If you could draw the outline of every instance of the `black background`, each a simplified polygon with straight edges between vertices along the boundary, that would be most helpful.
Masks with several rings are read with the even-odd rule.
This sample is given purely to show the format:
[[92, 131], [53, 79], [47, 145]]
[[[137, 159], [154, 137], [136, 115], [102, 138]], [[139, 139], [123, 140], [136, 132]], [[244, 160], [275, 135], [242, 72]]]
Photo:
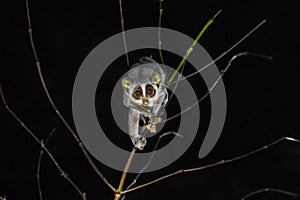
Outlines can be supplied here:
[[[233, 55], [244, 50], [274, 56], [273, 61], [249, 57], [237, 59], [224, 79], [227, 96], [227, 116], [222, 135], [212, 152], [203, 159], [199, 160], [198, 153], [209, 119], [209, 99], [202, 102], [200, 106], [204, 118], [200, 125], [202, 127], [195, 141], [187, 152], [173, 164], [159, 171], [142, 175], [139, 184], [176, 170], [194, 167], [237, 156], [253, 150], [284, 136], [300, 138], [299, 85], [299, 41], [298, 22], [299, 4], [296, 0], [278, 1], [202, 1], [192, 0], [178, 1], [164, 0], [163, 27], [176, 30], [195, 38], [198, 32], [208, 19], [220, 9], [224, 10], [201, 39], [200, 44], [215, 58], [236, 42], [262, 20], [267, 18], [267, 23], [216, 64], [221, 70]], [[113, 193], [94, 172], [88, 164], [75, 141], [52, 110], [39, 81], [28, 37], [25, 1], [4, 2], [2, 4], [1, 30], [0, 75], [1, 84], [9, 105], [40, 139], [46, 138], [52, 129], [57, 128], [48, 146], [62, 167], [82, 190], [87, 193], [88, 199], [113, 199]], [[72, 87], [78, 69], [82, 61], [92, 49], [105, 39], [121, 31], [118, 0], [110, 1], [30, 1], [31, 15], [36, 47], [42, 64], [42, 68], [50, 93], [66, 119], [73, 126], [71, 105]], [[251, 191], [266, 187], [282, 189], [300, 194], [300, 146], [290, 142], [284, 142], [265, 151], [236, 162], [202, 171], [177, 176], [128, 194], [126, 199], [239, 199]], [[5, 195], [10, 199], [39, 199], [35, 174], [40, 147], [8, 113], [0, 104], [0, 196]], [[41, 168], [41, 180], [44, 199], [81, 199], [74, 189], [62, 178], [49, 158], [45, 154]], [[134, 1], [123, 1], [123, 9], [126, 29], [149, 26], [158, 26], [158, 1], [154, 0]], [[112, 184], [117, 185], [121, 174], [95, 160], [97, 165]], [[250, 199], [298, 199], [276, 193], [263, 193]], [[112, 68], [111, 77], [119, 77], [127, 70], [124, 58], [119, 69]], [[111, 126], [112, 139], [118, 140], [118, 129]], [[166, 56], [167, 65], [174, 66], [179, 60], [172, 60]], [[136, 62], [140, 54], [130, 54], [131, 63]], [[98, 93], [110, 95], [109, 87]], [[108, 114], [98, 111], [98, 117], [103, 118]], [[126, 138], [120, 142], [125, 142], [129, 148], [130, 140]], [[146, 55], [152, 54], [156, 60], [158, 55], [151, 52]], [[96, 105], [101, 111], [101, 104]], [[197, 80], [192, 83], [197, 86]], [[127, 178], [134, 178], [131, 174]]]

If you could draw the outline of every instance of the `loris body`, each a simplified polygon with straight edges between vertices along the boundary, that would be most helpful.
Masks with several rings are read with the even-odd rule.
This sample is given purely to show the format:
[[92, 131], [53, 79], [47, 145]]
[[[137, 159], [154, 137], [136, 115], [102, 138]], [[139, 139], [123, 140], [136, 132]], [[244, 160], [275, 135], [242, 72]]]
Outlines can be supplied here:
[[135, 148], [142, 150], [146, 144], [146, 138], [139, 134], [139, 123], [141, 119], [144, 123], [144, 127], [148, 128], [151, 132], [155, 133], [156, 131], [155, 123], [159, 122], [159, 117], [162, 113], [161, 114], [162, 109], [166, 104], [168, 100], [168, 95], [166, 87], [166, 76], [160, 65], [150, 58], [144, 58], [140, 59], [141, 63], [135, 64], [132, 69], [128, 72], [127, 77], [123, 78], [122, 85], [124, 90], [123, 97], [123, 104], [129, 108], [128, 120], [129, 130], [129, 134]]

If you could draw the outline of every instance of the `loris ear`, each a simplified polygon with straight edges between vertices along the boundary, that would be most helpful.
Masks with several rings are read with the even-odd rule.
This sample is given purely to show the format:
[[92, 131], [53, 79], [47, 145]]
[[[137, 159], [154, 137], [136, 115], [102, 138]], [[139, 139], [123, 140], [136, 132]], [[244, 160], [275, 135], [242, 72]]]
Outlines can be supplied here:
[[156, 84], [160, 84], [159, 83], [161, 80], [161, 76], [159, 74], [155, 74], [152, 79], [152, 83]]
[[122, 86], [124, 89], [128, 89], [129, 90], [131, 88], [132, 84], [130, 80], [126, 77], [122, 79]]

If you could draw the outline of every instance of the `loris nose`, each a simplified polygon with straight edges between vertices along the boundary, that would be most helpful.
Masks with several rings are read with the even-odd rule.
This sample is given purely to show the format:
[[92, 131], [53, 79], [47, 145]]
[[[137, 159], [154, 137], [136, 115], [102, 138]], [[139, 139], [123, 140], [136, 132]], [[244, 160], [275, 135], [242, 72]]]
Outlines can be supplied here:
[[148, 105], [149, 103], [148, 99], [144, 97], [143, 98], [143, 104]]

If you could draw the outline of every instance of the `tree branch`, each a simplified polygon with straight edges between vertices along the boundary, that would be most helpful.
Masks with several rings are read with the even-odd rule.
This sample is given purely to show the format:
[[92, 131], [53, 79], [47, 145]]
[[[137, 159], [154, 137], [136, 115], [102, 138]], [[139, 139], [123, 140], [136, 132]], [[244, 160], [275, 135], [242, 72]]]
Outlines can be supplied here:
[[29, 7], [28, 0], [24, 0], [26, 1], [26, 7], [28, 23], [28, 29], [30, 42], [35, 60], [38, 71], [39, 77], [45, 93], [53, 109], [63, 123], [71, 134], [75, 140], [78, 144], [81, 150], [88, 161], [94, 170], [98, 175], [110, 189], [114, 191], [116, 190], [109, 182], [96, 166], [90, 157], [88, 153], [81, 142], [79, 138], [71, 127], [59, 111], [51, 97], [45, 82], [43, 76], [40, 64], [39, 58], [38, 58], [36, 50], [33, 39], [32, 28], [30, 16], [30, 12]]
[[275, 141], [261, 147], [245, 154], [229, 159], [225, 160], [221, 160], [217, 162], [213, 163], [203, 166], [192, 168], [186, 169], [182, 169], [163, 176], [147, 183], [143, 184], [127, 190], [124, 191], [120, 194], [124, 194], [153, 184], [165, 179], [172, 177], [179, 174], [197, 171], [199, 171], [217, 166], [233, 162], [250, 156], [259, 152], [267, 149], [275, 145], [284, 141], [288, 141], [295, 142], [299, 144], [300, 144], [300, 140], [289, 137], [283, 137]]
[[19, 122], [19, 123], [30, 135], [42, 148], [47, 154], [50, 158], [60, 173], [60, 175], [64, 177], [73, 187], [80, 195], [80, 196], [84, 197], [85, 195], [85, 193], [81, 191], [77, 185], [68, 177], [68, 175], [61, 167], [55, 159], [51, 153], [45, 145], [42, 139], [41, 142], [36, 136], [27, 126], [14, 112], [8, 105], [4, 96], [1, 85], [0, 83], [0, 95], [4, 105], [7, 111], [12, 115], [15, 120]]

